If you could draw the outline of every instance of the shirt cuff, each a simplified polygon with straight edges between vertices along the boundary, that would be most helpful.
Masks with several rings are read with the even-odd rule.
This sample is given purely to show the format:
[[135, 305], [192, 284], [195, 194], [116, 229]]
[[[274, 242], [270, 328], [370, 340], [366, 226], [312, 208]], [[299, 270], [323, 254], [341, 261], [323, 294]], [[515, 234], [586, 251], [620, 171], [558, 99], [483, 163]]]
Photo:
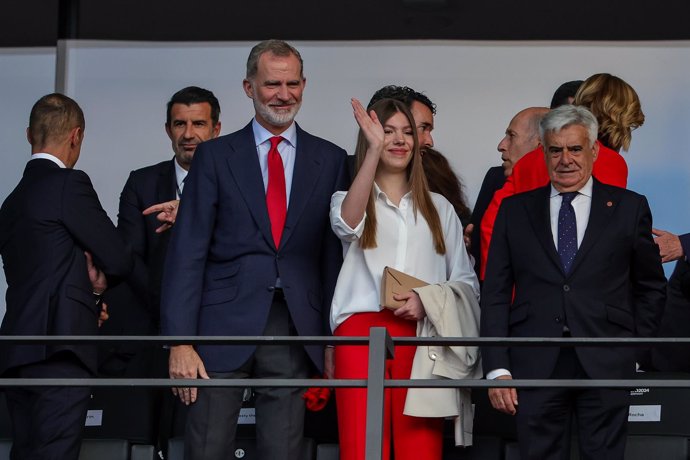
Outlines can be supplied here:
[[507, 369], [499, 368], [500, 369], [495, 369], [491, 371], [486, 375], [486, 379], [489, 380], [493, 380], [499, 377], [504, 376], [511, 376], [512, 378], [512, 374]]
[[681, 246], [683, 250], [683, 255], [682, 259], [686, 261], [688, 261], [688, 255], [690, 255], [690, 233], [686, 233], [688, 234], [679, 235], [679, 238]]

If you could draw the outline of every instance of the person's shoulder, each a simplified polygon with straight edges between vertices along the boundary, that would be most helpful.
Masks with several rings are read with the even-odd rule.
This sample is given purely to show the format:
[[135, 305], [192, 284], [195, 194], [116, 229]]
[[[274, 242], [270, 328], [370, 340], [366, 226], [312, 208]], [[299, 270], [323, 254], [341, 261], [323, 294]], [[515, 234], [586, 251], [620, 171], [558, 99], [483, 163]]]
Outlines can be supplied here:
[[169, 168], [173, 167], [172, 160], [170, 159], [151, 165], [136, 169], [131, 172], [132, 176], [140, 177], [144, 177], [160, 173], [161, 171], [165, 171], [168, 167]]
[[297, 143], [304, 142], [311, 143], [317, 147], [320, 151], [333, 155], [345, 157], [347, 155], [345, 150], [334, 143], [330, 141], [307, 132], [297, 125]]
[[212, 155], [226, 154], [230, 151], [242, 148], [246, 148], [250, 145], [254, 146], [254, 139], [251, 122], [242, 128], [242, 129], [210, 139], [198, 145], [194, 155], [196, 157], [200, 153], [203, 155], [214, 154]]
[[594, 179], [595, 183], [594, 187], [597, 188], [611, 196], [617, 196], [621, 199], [632, 200], [637, 201], [642, 199], [646, 200], [645, 196], [635, 191], [614, 185], [607, 184], [597, 180], [598, 179]]
[[550, 191], [550, 184], [547, 185], [505, 197], [501, 204], [501, 207], [505, 206], [509, 207], [514, 206], [518, 206], [538, 200], [543, 200], [544, 198], [548, 198]]
[[433, 203], [436, 208], [438, 213], [440, 217], [446, 216], [451, 214], [455, 216], [455, 210], [452, 204], [442, 195], [438, 193], [429, 191]]

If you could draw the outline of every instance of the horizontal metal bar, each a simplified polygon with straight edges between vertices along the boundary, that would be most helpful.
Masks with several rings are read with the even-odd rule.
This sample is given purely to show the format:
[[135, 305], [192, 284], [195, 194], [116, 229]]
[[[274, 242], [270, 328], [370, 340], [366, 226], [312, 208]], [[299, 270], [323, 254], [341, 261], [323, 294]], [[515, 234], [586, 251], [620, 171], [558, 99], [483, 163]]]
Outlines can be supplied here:
[[[55, 386], [59, 387], [74, 386], [106, 387], [243, 387], [262, 388], [266, 387], [283, 388], [300, 388], [317, 387], [340, 388], [357, 388], [366, 387], [368, 381], [364, 379], [200, 379], [144, 379], [140, 378], [124, 379], [105, 378], [71, 379], [1, 378], [0, 387], [38, 387]], [[626, 389], [643, 388], [690, 388], [690, 379], [619, 379], [606, 379], [602, 380], [588, 379], [579, 380], [535, 379], [498, 380], [470, 379], [438, 379], [420, 380], [388, 379], [384, 381], [384, 388], [564, 388], [622, 388]]]
[[[0, 344], [92, 344], [117, 343], [147, 343], [176, 345], [174, 344], [237, 345], [281, 345], [299, 343], [306, 345], [368, 345], [369, 337], [281, 336], [11, 336], [0, 336]], [[427, 338], [407, 337], [392, 338], [395, 345], [411, 346], [415, 345], [466, 346], [476, 345], [491, 346], [522, 346], [539, 347], [560, 345], [561, 346], [643, 346], [669, 344], [690, 344], [690, 337], [650, 338], [567, 338], [539, 337], [517, 338], [476, 337], [450, 338], [431, 337]]]
[[239, 387], [266, 388], [270, 387], [279, 388], [303, 388], [316, 387], [349, 388], [365, 387], [368, 381], [364, 379], [326, 380], [322, 379], [177, 379], [113, 378], [87, 378], [83, 379], [73, 378], [0, 378], [0, 387], [19, 387], [23, 386], [34, 387], [63, 387], [78, 386], [101, 387]]
[[65, 335], [37, 336], [18, 336], [2, 335], [0, 339], [0, 344], [6, 343], [15, 344], [94, 344], [117, 343], [149, 343], [165, 345], [187, 344], [242, 345], [281, 345], [299, 343], [306, 345], [324, 345], [328, 344], [347, 345], [368, 345], [369, 337], [342, 337], [320, 336], [156, 336], [70, 336]]

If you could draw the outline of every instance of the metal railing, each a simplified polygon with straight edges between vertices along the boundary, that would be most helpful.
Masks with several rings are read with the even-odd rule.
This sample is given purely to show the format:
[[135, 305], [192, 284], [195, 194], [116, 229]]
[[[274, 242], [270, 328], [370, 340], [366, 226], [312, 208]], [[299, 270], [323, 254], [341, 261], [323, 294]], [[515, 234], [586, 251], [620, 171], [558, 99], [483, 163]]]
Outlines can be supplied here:
[[394, 346], [440, 345], [449, 346], [507, 346], [554, 347], [597, 346], [638, 347], [669, 344], [690, 344], [690, 338], [495, 338], [488, 337], [458, 338], [441, 338], [391, 337], [385, 328], [375, 327], [370, 330], [370, 337], [282, 337], [260, 336], [231, 337], [217, 336], [0, 336], [0, 345], [12, 344], [19, 345], [39, 344], [50, 345], [77, 344], [150, 343], [164, 345], [189, 344], [220, 345], [281, 345], [298, 343], [304, 345], [369, 345], [368, 378], [363, 379], [185, 379], [135, 378], [89, 378], [85, 379], [67, 378], [43, 379], [0, 378], [0, 387], [57, 386], [120, 387], [277, 387], [307, 388], [317, 386], [335, 388], [367, 388], [366, 460], [377, 460], [381, 458], [383, 443], [384, 396], [385, 388], [604, 388], [627, 389], [641, 387], [664, 388], [690, 388], [690, 379], [664, 380], [657, 379], [561, 380], [539, 379], [530, 380], [438, 379], [429, 380], [395, 379], [385, 379], [385, 360], [394, 356]]

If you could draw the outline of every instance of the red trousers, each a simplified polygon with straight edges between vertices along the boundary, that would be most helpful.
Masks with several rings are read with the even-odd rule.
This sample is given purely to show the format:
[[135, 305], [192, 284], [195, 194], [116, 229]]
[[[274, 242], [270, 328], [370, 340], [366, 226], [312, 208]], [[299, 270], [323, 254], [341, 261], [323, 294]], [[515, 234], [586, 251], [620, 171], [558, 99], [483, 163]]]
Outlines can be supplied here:
[[[443, 418], [425, 418], [403, 415], [407, 388], [385, 389], [384, 411], [383, 460], [390, 459], [391, 437], [396, 460], [440, 460], [442, 456], [442, 442]], [[366, 388], [338, 388], [336, 392], [341, 460], [363, 460], [365, 452], [366, 418]], [[385, 309], [376, 313], [358, 313], [351, 316], [335, 330], [334, 336], [368, 336], [370, 327], [386, 327], [390, 335], [394, 337], [416, 336], [416, 322], [398, 318], [389, 310]], [[335, 347], [335, 379], [366, 379], [368, 368], [368, 346], [358, 345], [345, 345]], [[385, 377], [392, 379], [409, 379], [416, 347], [412, 346], [396, 346], [394, 359], [386, 361]]]

